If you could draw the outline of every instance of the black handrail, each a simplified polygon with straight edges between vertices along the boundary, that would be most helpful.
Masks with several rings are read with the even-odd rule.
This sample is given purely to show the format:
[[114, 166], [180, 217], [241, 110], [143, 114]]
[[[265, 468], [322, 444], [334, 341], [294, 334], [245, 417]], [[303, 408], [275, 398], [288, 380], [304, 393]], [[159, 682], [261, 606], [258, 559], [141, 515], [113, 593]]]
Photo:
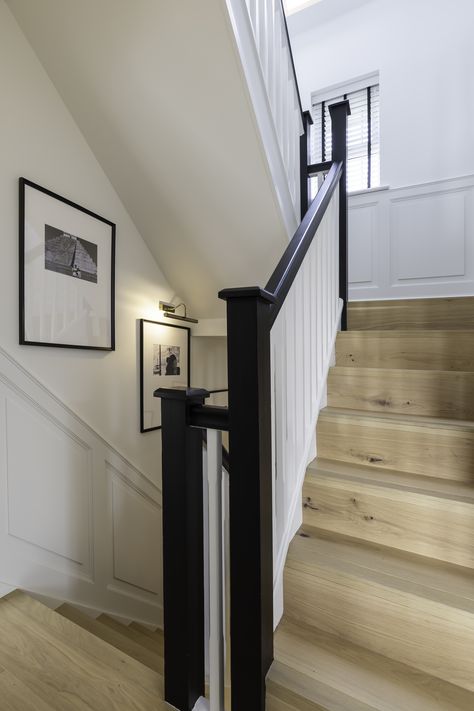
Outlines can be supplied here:
[[[339, 183], [343, 170], [343, 162], [334, 162], [321, 188], [317, 194], [264, 289], [260, 291], [260, 295], [267, 301], [271, 303], [270, 312], [270, 326], [274, 323], [298, 272], [324, 216], [328, 205]], [[243, 295], [256, 289], [256, 287], [244, 287], [235, 289], [225, 289], [219, 292], [219, 297], [225, 299], [238, 294]]]
[[307, 173], [308, 177], [316, 176], [324, 172], [328, 172], [332, 165], [333, 161], [326, 161], [314, 164], [307, 165]]
[[321, 188], [314, 199], [296, 232], [285, 251], [267, 284], [265, 290], [274, 296], [276, 300], [271, 309], [271, 324], [275, 321], [282, 306], [304, 260], [308, 250], [325, 214], [332, 197], [339, 184], [344, 165], [340, 162], [334, 162]]

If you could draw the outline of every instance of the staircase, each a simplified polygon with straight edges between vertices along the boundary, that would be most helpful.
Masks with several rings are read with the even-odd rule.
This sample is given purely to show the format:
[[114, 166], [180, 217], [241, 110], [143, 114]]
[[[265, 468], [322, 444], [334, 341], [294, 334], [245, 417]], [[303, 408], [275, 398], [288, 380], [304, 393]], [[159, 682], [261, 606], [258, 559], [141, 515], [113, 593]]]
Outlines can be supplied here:
[[471, 711], [474, 707], [474, 319], [474, 298], [357, 303], [349, 310], [349, 331], [338, 335], [336, 366], [329, 371], [327, 408], [321, 412], [317, 428], [318, 457], [308, 468], [303, 494], [304, 524], [291, 545], [285, 569], [285, 615], [275, 635], [275, 658], [266, 687], [269, 711]]
[[93, 619], [67, 604], [54, 611], [17, 589], [0, 600], [0, 710], [5, 711], [163, 711], [172, 708], [163, 701], [163, 639], [160, 631], [152, 631], [136, 623], [126, 626], [105, 615]]

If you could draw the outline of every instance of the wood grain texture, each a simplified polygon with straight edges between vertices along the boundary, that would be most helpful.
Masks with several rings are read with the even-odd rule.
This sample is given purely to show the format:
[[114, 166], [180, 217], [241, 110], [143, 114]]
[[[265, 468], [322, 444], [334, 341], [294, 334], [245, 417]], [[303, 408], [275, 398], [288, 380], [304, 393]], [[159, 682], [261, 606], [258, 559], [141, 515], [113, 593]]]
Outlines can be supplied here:
[[474, 331], [422, 330], [387, 330], [385, 331], [348, 331], [339, 333], [336, 342], [336, 365], [347, 367], [365, 367], [425, 370], [474, 371]]
[[[7, 596], [0, 601], [0, 625], [2, 632], [2, 640], [0, 646], [0, 666], [9, 672], [33, 694], [39, 697], [38, 709], [42, 703], [58, 711], [80, 710], [109, 711], [122, 711], [126, 708], [135, 711], [160, 711], [169, 708], [162, 700], [161, 678], [155, 674], [151, 683], [149, 674], [143, 677], [148, 683], [142, 685], [138, 671], [134, 683], [126, 677], [126, 660], [122, 661], [124, 668], [123, 675], [114, 667], [116, 651], [90, 635], [86, 646], [83, 635], [76, 635], [72, 625], [65, 626], [66, 633], [60, 632], [46, 621], [46, 615], [41, 619], [25, 613], [21, 606]], [[113, 662], [110, 666], [102, 656], [103, 647], [108, 647]], [[82, 639], [80, 644], [75, 644], [78, 637]], [[51, 615], [57, 614], [49, 610]]]
[[387, 482], [383, 475], [367, 468], [365, 476], [351, 476], [318, 470], [306, 478], [303, 491], [304, 511], [304, 523], [317, 528], [346, 535], [466, 567], [474, 567], [474, 497], [458, 499], [455, 494], [446, 497], [444, 490], [437, 491], [434, 485], [429, 492], [418, 486], [415, 480], [412, 485], [398, 485]]
[[474, 329], [474, 297], [458, 297], [454, 298], [444, 298], [353, 302], [349, 303], [348, 318], [349, 330], [367, 330], [376, 329], [380, 330], [395, 329], [442, 329], [447, 330]]
[[57, 613], [65, 617], [89, 632], [107, 642], [147, 667], [156, 672], [161, 672], [163, 667], [163, 661], [161, 657], [129, 639], [126, 636], [95, 620], [82, 613], [75, 608], [68, 604], [64, 604], [57, 609]]
[[157, 655], [163, 660], [164, 648], [162, 642], [157, 634], [154, 638], [144, 634], [130, 625], [122, 624], [106, 614], [102, 614], [97, 619], [98, 622], [105, 625], [126, 637], [132, 641]]
[[330, 370], [328, 381], [328, 404], [333, 407], [376, 412], [416, 415], [449, 419], [474, 420], [474, 372], [425, 371], [420, 370], [335, 367]]
[[433, 590], [431, 594], [420, 595], [420, 589], [416, 582], [392, 574], [388, 560], [384, 561], [382, 570], [358, 562], [357, 549], [353, 547], [351, 560], [339, 559], [334, 550], [331, 556], [320, 554], [317, 539], [298, 537], [292, 543], [285, 571], [285, 615], [299, 624], [312, 626], [422, 671], [468, 690], [474, 691], [474, 615], [464, 608], [456, 607], [449, 593]]
[[457, 420], [449, 420], [374, 413], [333, 408], [327, 408], [320, 413], [317, 430], [318, 453], [322, 458], [339, 460], [434, 477], [439, 477], [472, 483], [474, 479], [474, 423]]
[[0, 702], [2, 711], [52, 711], [53, 707], [43, 700], [25, 684], [17, 678], [10, 672], [0, 668]]
[[57, 635], [60, 639], [64, 639], [71, 643], [78, 649], [82, 650], [92, 660], [96, 660], [100, 664], [105, 664], [122, 677], [141, 686], [161, 698], [163, 690], [163, 677], [98, 637], [92, 635], [81, 627], [21, 591], [17, 590], [6, 597], [10, 604], [17, 608], [24, 618], [26, 624], [28, 619], [47, 626], [50, 637]]
[[[269, 675], [271, 693], [293, 704], [296, 709], [307, 709], [299, 705], [297, 699], [314, 699], [317, 690], [322, 708], [331, 710], [355, 711], [471, 711], [474, 698], [473, 694], [406, 665], [377, 654], [321, 630], [298, 625], [285, 618], [280, 624], [275, 636], [275, 664]], [[290, 696], [279, 690], [284, 688]]]

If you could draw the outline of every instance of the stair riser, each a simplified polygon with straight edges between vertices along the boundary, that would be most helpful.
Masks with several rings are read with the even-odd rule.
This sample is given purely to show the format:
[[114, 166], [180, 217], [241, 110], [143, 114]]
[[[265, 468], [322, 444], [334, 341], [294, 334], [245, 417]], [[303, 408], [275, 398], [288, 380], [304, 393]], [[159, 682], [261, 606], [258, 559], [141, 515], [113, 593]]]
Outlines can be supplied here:
[[472, 483], [474, 472], [474, 431], [452, 428], [439, 428], [408, 423], [399, 423], [373, 418], [355, 418], [342, 415], [326, 416], [322, 414], [318, 422], [317, 432], [318, 456], [357, 464], [372, 465], [380, 468]]
[[310, 572], [290, 565], [285, 569], [285, 615], [298, 622], [319, 628], [376, 652], [419, 669], [469, 690], [474, 691], [474, 659], [472, 653], [474, 646], [474, 618], [467, 613], [399, 590], [387, 588], [379, 584], [323, 568], [312, 567]]
[[349, 308], [349, 330], [380, 329], [441, 329], [445, 330], [474, 328], [474, 297], [469, 297], [451, 299], [447, 298], [374, 302], [356, 302], [351, 304]]
[[474, 505], [446, 498], [438, 498], [407, 490], [393, 489], [350, 480], [315, 476], [305, 483], [303, 493], [305, 525], [409, 552], [468, 567], [474, 568], [474, 539], [472, 532], [474, 517]]
[[335, 407], [366, 411], [414, 415], [449, 419], [474, 420], [474, 373], [452, 372], [361, 369], [335, 367], [331, 370], [328, 380], [328, 405]]
[[349, 331], [338, 335], [336, 346], [336, 365], [347, 367], [360, 367], [452, 371], [474, 371], [474, 332], [429, 331], [425, 332], [363, 332]]

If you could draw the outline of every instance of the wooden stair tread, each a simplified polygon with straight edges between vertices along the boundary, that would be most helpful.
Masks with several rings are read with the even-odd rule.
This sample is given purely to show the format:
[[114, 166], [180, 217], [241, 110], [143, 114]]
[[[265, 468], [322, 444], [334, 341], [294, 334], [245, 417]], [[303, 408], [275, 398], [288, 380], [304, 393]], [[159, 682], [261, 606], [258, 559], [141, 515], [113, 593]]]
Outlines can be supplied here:
[[[142, 666], [60, 616], [55, 612], [20, 592], [13, 592], [0, 600], [0, 627], [2, 631], [2, 640], [0, 646], [0, 666], [29, 690], [25, 693], [38, 697], [37, 709], [50, 708], [59, 711], [91, 711], [121, 711], [126, 708], [135, 711], [164, 711], [167, 707], [162, 700], [162, 678], [147, 669], [143, 675], [140, 671]], [[11, 686], [9, 694], [21, 695], [21, 689], [15, 687], [11, 678], [4, 677], [4, 684]]]
[[[278, 627], [275, 637], [275, 662], [269, 673], [269, 692], [279, 697], [282, 689], [289, 692], [289, 696], [282, 695], [283, 700], [290, 699], [290, 708], [305, 709], [323, 709], [331, 711], [471, 711], [474, 706], [474, 694], [419, 671], [402, 663], [392, 660], [317, 629], [304, 627], [285, 619]], [[321, 705], [299, 705], [296, 701], [298, 697]]]
[[7, 670], [0, 668], [0, 701], [2, 711], [52, 711], [53, 707], [45, 701], [41, 699], [38, 695], [19, 679]]
[[369, 482], [375, 486], [386, 487], [392, 489], [408, 490], [428, 496], [470, 503], [474, 503], [474, 487], [468, 483], [409, 473], [401, 471], [379, 468], [374, 466], [321, 458], [318, 457], [309, 464], [307, 471], [307, 478], [333, 476]]
[[436, 329], [451, 330], [468, 329], [474, 327], [474, 297], [434, 298], [353, 302], [349, 304], [348, 314], [349, 330], [355, 330], [361, 329], [366, 330], [373, 328], [380, 330], [393, 329]]
[[336, 365], [354, 368], [365, 367], [396, 368], [403, 369], [457, 371], [474, 372], [474, 330], [360, 330], [358, 331], [347, 331], [338, 333], [336, 343]]
[[328, 380], [328, 402], [329, 406], [368, 411], [392, 413], [474, 421], [474, 372], [403, 369], [387, 368], [356, 368], [337, 366], [330, 369]]
[[464, 611], [474, 616], [474, 573], [471, 569], [447, 563], [411, 553], [386, 547], [331, 532], [324, 532], [304, 524], [290, 545], [287, 563], [288, 568], [313, 571], [320, 568], [331, 569], [352, 577], [365, 579], [392, 589], [418, 596], [423, 599]]
[[163, 658], [163, 645], [158, 636], [154, 639], [144, 634], [130, 625], [123, 624], [115, 620], [107, 614], [101, 614], [97, 619], [98, 622], [107, 626], [126, 637], [132, 641], [157, 655], [161, 658]]
[[68, 604], [63, 604], [57, 610], [58, 613], [90, 632], [152, 670], [159, 673], [163, 670], [163, 659], [156, 654], [143, 647], [120, 633], [96, 620], [89, 617]]
[[317, 429], [317, 441], [318, 453], [322, 458], [371, 465], [379, 468], [403, 471], [419, 475], [449, 479], [472, 483], [474, 479], [474, 423], [469, 421], [344, 409], [328, 407], [320, 412]]
[[158, 628], [153, 630], [139, 623], [135, 622], [131, 622], [129, 627], [145, 635], [154, 640], [158, 640], [163, 648], [164, 642], [164, 635], [163, 630]]
[[458, 430], [461, 431], [474, 432], [474, 421], [405, 414], [391, 413], [382, 413], [358, 410], [348, 408], [332, 407], [328, 406], [321, 411], [320, 417], [327, 418], [351, 418], [366, 419], [375, 422], [392, 424], [396, 424], [407, 428], [422, 427], [438, 429]]
[[474, 518], [474, 493], [471, 487], [447, 480], [427, 478], [415, 475], [399, 475], [395, 472], [359, 467], [356, 472], [344, 470], [344, 466], [325, 469], [321, 464], [317, 470], [309, 469], [303, 488], [304, 514], [303, 518], [305, 525], [340, 534], [465, 567], [474, 568], [474, 538], [472, 534], [472, 525]]
[[[474, 607], [472, 597], [474, 575], [469, 570], [470, 586], [466, 586], [466, 569], [437, 562], [435, 567], [430, 559], [398, 552], [394, 559], [390, 550], [341, 537], [320, 536], [318, 531], [305, 527], [302, 536], [296, 536], [291, 545], [285, 570], [285, 615], [298, 623], [322, 629], [375, 652], [410, 665], [439, 678], [474, 692]], [[458, 580], [461, 586], [458, 593], [455, 584]]]

